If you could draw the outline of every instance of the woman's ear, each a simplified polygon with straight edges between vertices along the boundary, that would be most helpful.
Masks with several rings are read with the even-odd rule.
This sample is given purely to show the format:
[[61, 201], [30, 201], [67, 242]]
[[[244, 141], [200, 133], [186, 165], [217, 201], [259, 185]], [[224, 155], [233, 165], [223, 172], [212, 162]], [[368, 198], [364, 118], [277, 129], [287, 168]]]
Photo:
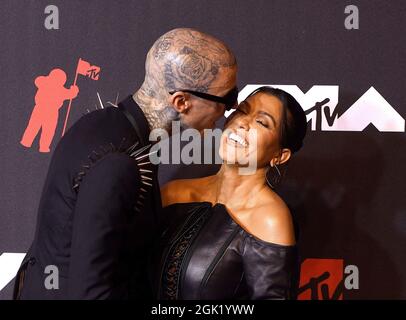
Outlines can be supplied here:
[[291, 155], [291, 150], [286, 148], [284, 149], [282, 149], [278, 157], [271, 160], [270, 165], [273, 166], [276, 164], [276, 165], [280, 165], [285, 163], [290, 159]]
[[190, 106], [190, 95], [187, 93], [183, 93], [185, 92], [178, 91], [173, 94], [169, 97], [170, 103], [173, 107], [178, 113], [186, 113]]

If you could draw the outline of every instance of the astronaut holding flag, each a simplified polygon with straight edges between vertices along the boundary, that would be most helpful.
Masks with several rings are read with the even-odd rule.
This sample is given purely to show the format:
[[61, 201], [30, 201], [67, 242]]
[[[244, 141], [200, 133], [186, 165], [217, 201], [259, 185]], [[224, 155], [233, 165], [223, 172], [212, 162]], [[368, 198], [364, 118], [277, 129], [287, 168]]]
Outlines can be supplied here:
[[58, 122], [59, 110], [63, 105], [65, 100], [69, 100], [68, 110], [66, 116], [62, 136], [65, 132], [66, 126], [72, 101], [79, 94], [79, 89], [76, 83], [78, 74], [88, 77], [94, 80], [99, 80], [100, 67], [90, 65], [90, 63], [79, 58], [74, 83], [69, 88], [65, 88], [67, 77], [64, 70], [57, 68], [51, 70], [49, 74], [45, 76], [39, 76], [35, 79], [34, 83], [37, 88], [35, 99], [35, 105], [32, 112], [27, 126], [20, 142], [25, 147], [30, 148], [36, 136], [40, 131], [39, 151], [43, 153], [50, 153], [50, 146], [52, 142]]

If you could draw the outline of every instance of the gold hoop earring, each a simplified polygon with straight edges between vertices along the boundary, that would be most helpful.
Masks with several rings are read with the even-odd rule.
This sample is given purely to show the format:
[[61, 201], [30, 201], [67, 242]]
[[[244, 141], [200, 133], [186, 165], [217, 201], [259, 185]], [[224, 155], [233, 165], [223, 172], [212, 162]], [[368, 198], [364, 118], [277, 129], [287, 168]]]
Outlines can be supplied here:
[[[282, 176], [280, 171], [277, 165], [275, 164], [274, 166], [272, 165], [269, 167], [266, 173], [265, 177], [268, 185], [273, 189], [281, 182]], [[270, 178], [268, 177], [270, 172], [271, 167], [272, 168], [275, 168], [276, 174], [276, 176], [274, 173], [272, 178]], [[272, 181], [274, 183], [271, 183], [271, 179]]]

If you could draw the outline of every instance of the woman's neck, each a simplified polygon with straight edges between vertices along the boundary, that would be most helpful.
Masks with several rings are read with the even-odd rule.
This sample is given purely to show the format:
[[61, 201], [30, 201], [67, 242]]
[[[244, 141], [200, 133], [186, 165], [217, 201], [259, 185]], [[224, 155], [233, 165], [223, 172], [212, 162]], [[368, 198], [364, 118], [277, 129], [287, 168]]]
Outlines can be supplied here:
[[263, 190], [268, 188], [265, 182], [265, 169], [257, 169], [252, 175], [244, 175], [240, 174], [239, 167], [225, 164], [223, 164], [217, 174], [213, 176], [214, 194], [214, 202], [224, 204], [231, 208], [240, 208], [253, 207], [257, 203], [258, 197]]

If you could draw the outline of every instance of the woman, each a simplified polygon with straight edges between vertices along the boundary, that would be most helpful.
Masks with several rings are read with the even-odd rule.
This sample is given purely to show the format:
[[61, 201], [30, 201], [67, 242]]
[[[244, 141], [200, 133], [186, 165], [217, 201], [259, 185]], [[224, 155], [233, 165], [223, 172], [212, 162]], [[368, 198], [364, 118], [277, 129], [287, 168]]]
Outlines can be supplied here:
[[[162, 190], [163, 214], [167, 221], [156, 254], [153, 258], [152, 280], [157, 299], [295, 299], [298, 279], [298, 257], [291, 214], [286, 204], [270, 187], [271, 182], [267, 175], [268, 170], [274, 170], [280, 175], [279, 166], [286, 163], [290, 158], [292, 153], [300, 150], [306, 131], [306, 116], [297, 101], [289, 94], [279, 89], [268, 87], [262, 87], [251, 93], [248, 97], [228, 119], [221, 139], [219, 152], [223, 162], [218, 174], [198, 179], [179, 180], [168, 183]], [[243, 175], [240, 171], [251, 159], [255, 159], [257, 168], [253, 174]]]

